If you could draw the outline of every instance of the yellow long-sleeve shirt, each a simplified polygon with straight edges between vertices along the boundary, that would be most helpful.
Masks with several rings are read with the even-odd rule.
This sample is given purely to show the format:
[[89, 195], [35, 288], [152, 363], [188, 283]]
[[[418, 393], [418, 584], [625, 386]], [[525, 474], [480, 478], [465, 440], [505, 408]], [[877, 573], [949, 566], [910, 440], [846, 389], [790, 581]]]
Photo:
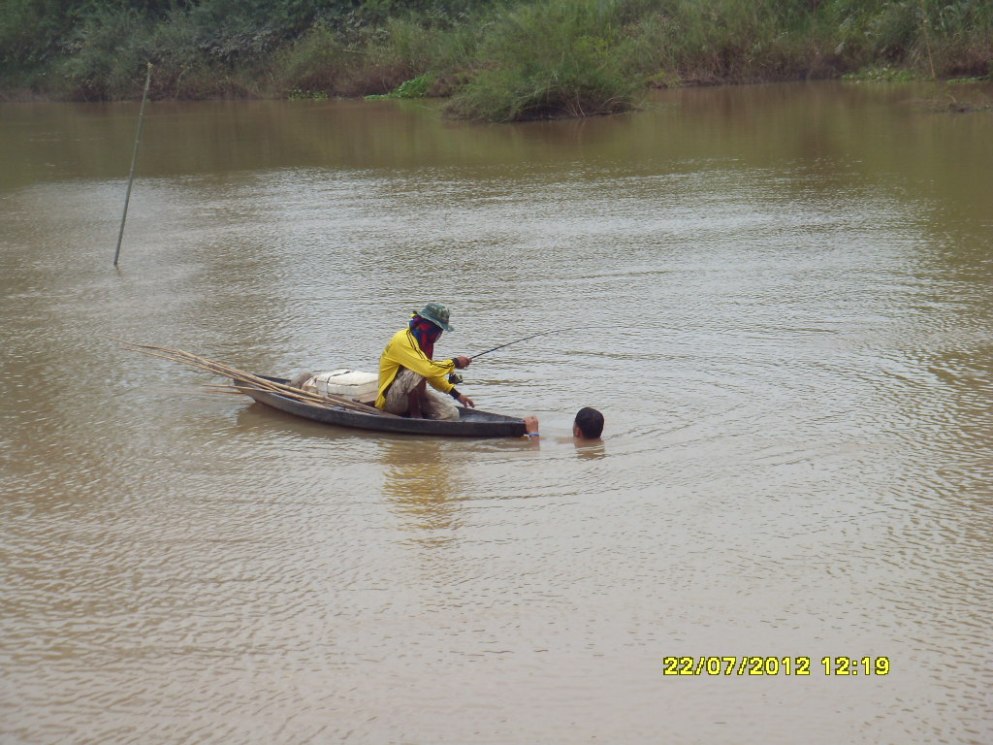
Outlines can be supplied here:
[[454, 360], [435, 361], [428, 358], [421, 349], [416, 339], [408, 327], [397, 332], [387, 344], [380, 358], [378, 396], [374, 406], [384, 410], [386, 402], [385, 395], [401, 368], [406, 368], [425, 378], [432, 387], [443, 393], [450, 393], [455, 386], [448, 381], [448, 376], [455, 368]]

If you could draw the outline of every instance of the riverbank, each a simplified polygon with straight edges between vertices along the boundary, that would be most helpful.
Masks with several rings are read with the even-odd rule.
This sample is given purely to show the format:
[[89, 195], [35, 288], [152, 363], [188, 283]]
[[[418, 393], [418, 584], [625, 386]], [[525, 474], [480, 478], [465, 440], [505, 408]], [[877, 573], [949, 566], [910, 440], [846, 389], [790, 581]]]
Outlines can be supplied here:
[[147, 61], [155, 65], [151, 95], [159, 99], [253, 98], [313, 98], [374, 95], [449, 97], [448, 111], [458, 117], [494, 121], [605, 114], [632, 108], [650, 87], [767, 82], [861, 75], [872, 78], [882, 69], [909, 79], [988, 78], [993, 70], [993, 4], [980, 0], [899, 2], [840, 0], [775, 0], [691, 2], [684, 0], [525, 0], [513, 3], [478, 0], [430, 0], [353, 4], [330, 0], [282, 0], [233, 6], [222, 0], [202, 0], [198, 3], [132, 2], [127, 8], [98, 2], [76, 11], [17, 0], [0, 0], [0, 99], [117, 100], [139, 97]]

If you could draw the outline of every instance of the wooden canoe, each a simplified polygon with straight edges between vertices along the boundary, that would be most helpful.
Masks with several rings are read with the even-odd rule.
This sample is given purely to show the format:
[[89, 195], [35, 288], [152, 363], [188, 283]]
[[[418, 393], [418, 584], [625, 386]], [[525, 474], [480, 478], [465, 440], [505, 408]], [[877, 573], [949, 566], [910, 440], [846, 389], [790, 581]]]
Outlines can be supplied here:
[[[519, 437], [526, 433], [523, 419], [458, 406], [460, 420], [446, 421], [408, 418], [385, 414], [368, 405], [369, 413], [359, 410], [332, 405], [327, 407], [313, 405], [272, 392], [256, 388], [235, 379], [234, 384], [238, 389], [258, 402], [291, 414], [303, 417], [321, 423], [366, 430], [404, 434], [484, 438]], [[259, 376], [278, 383], [287, 384], [289, 379], [267, 376]]]

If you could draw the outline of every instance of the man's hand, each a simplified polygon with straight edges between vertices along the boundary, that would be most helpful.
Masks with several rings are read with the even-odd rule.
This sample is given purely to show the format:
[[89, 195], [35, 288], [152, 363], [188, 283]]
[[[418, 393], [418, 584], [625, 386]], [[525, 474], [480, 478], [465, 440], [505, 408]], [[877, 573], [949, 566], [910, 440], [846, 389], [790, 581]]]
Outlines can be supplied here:
[[468, 357], [463, 355], [452, 359], [453, 360], [457, 369], [466, 369], [470, 364], [472, 360]]
[[525, 424], [526, 435], [530, 437], [539, 437], [539, 423], [536, 416], [526, 416], [523, 420]]
[[464, 406], [471, 408], [476, 408], [473, 400], [464, 394], [460, 394], [458, 398], [458, 402]]

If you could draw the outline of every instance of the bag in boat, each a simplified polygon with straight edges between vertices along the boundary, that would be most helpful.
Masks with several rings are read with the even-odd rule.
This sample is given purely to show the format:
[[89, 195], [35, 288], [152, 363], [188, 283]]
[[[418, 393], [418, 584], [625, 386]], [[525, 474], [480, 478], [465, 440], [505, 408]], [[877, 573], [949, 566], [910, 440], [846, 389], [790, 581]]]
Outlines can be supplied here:
[[301, 387], [305, 390], [317, 393], [322, 396], [333, 395], [343, 396], [356, 401], [365, 402], [374, 402], [378, 394], [378, 374], [344, 369], [339, 369], [314, 375], [304, 382]]

